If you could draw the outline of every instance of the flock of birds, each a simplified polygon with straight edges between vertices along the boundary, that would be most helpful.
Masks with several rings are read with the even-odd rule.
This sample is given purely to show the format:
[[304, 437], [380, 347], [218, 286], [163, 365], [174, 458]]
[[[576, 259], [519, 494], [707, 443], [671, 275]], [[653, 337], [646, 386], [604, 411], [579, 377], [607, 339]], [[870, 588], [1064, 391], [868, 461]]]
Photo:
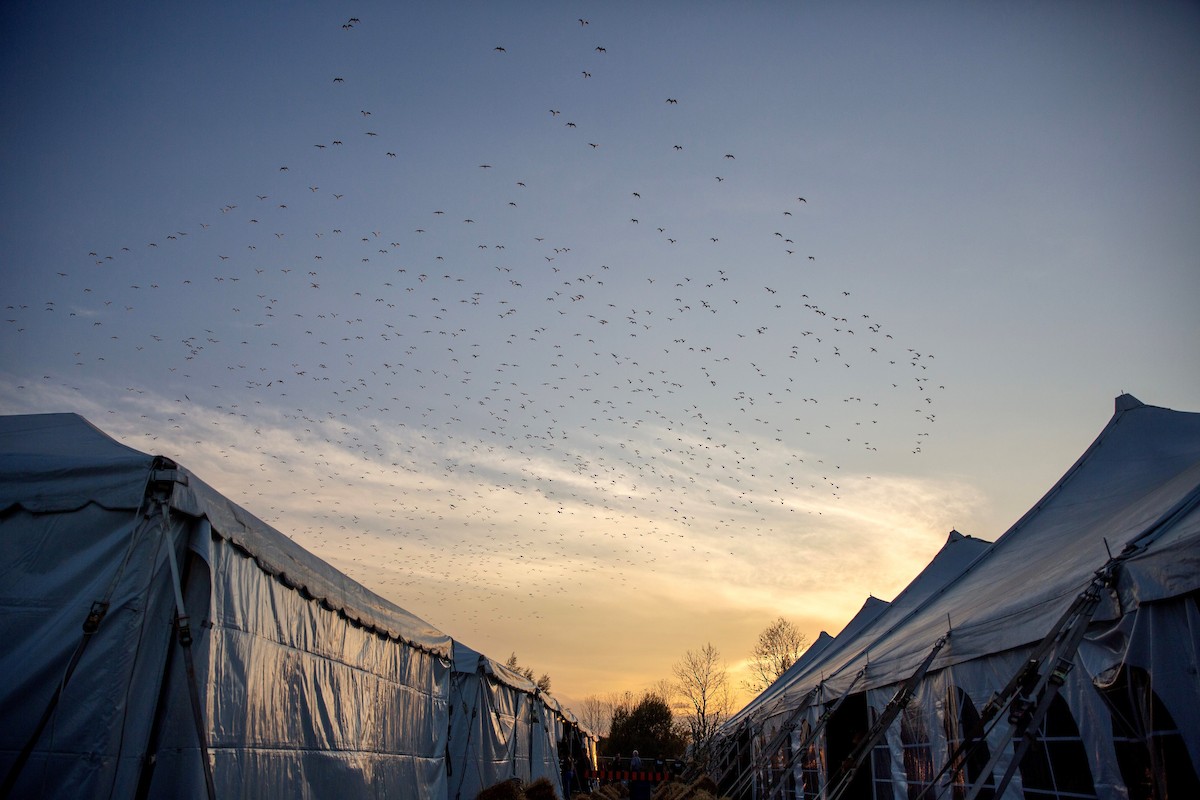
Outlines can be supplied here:
[[[720, 209], [751, 155], [687, 138], [665, 139], [640, 151], [650, 169], [643, 185], [612, 186], [600, 180], [602, 165], [570, 164], [563, 170], [589, 177], [605, 202], [563, 209], [547, 173], [516, 157], [464, 162], [454, 169], [472, 172], [470, 193], [386, 221], [369, 204], [375, 171], [412, 157], [346, 72], [328, 76], [331, 108], [356, 108], [334, 117], [342, 132], [264, 170], [261, 192], [225, 203], [210, 218], [123, 243], [96, 247], [56, 275], [55, 295], [7, 305], [6, 336], [36, 339], [53, 327], [62, 356], [36, 380], [91, 397], [95, 379], [117, 377], [125, 386], [100, 428], [128, 419], [146, 436], [134, 446], [174, 456], [191, 468], [190, 449], [215, 446], [231, 472], [200, 476], [385, 595], [426, 616], [440, 598], [494, 596], [521, 575], [520, 604], [495, 610], [499, 618], [534, 619], [548, 597], [575, 606], [570, 575], [599, 568], [616, 589], [631, 587], [646, 568], [668, 569], [685, 555], [718, 563], [738, 553], [744, 537], [787, 537], [845, 494], [844, 473], [867, 474], [882, 452], [917, 455], [934, 428], [939, 390], [934, 357], [859, 305], [853, 274], [843, 266], [827, 271], [808, 214], [821, 200], [801, 189], [779, 197], [751, 230], [687, 214], [679, 193]], [[549, 97], [540, 125], [568, 160], [599, 157], [615, 133], [585, 123], [588, 95], [583, 87], [565, 103]], [[580, 45], [579, 81], [599, 81], [609, 49], [588, 39]], [[646, 113], [675, 114], [688, 101], [673, 91]], [[350, 38], [367, 22], [351, 17], [340, 26]], [[339, 157], [371, 168], [339, 174]], [[503, 63], [514, 49], [499, 43], [490, 54]], [[571, 23], [581, 37], [596, 27], [581, 18]]]

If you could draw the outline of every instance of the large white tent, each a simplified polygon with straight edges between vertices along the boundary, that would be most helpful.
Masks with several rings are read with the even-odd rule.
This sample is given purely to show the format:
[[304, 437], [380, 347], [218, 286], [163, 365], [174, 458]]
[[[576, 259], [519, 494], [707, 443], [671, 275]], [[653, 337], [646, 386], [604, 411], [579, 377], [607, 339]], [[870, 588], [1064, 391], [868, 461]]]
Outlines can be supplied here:
[[[518, 778], [527, 783], [544, 777], [558, 786], [563, 778], [563, 761], [570, 758], [577, 771], [594, 762], [594, 735], [579, 725], [578, 720], [524, 675], [456, 641], [454, 645], [454, 670], [451, 683], [450, 758], [449, 797], [453, 800], [471, 800], [483, 789], [509, 778]], [[566, 750], [560, 754], [560, 742]]]
[[0, 668], [0, 796], [125, 797], [362, 797], [449, 798], [464, 774], [527, 779], [547, 775], [559, 789], [556, 743], [580, 732], [573, 716], [547, 695], [525, 691], [521, 721], [538, 720], [542, 736], [525, 735], [526, 753], [496, 766], [491, 748], [451, 748], [451, 702], [454, 681], [469, 650], [405, 610], [367, 590], [224, 497], [174, 461], [126, 448], [74, 413], [0, 417]]
[[[723, 782], [742, 796], [918, 798], [923, 797], [1147, 798], [1200, 796], [1195, 767], [1200, 761], [1200, 605], [1200, 415], [1153, 407], [1122, 394], [1113, 418], [1083, 455], [1035, 506], [1004, 534], [943, 581], [928, 581], [943, 552], [894, 603], [855, 631], [845, 632], [750, 704], [727, 726]], [[750, 749], [753, 757], [728, 755]]]

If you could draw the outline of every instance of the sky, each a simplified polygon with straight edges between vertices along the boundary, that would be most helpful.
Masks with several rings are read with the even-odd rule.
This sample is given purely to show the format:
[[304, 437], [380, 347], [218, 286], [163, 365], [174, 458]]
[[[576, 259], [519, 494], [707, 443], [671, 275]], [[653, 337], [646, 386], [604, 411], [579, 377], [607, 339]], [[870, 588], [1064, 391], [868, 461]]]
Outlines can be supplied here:
[[840, 630], [870, 595], [890, 600], [935, 554], [952, 530], [993, 541], [1045, 493], [1108, 423], [1117, 394], [1180, 410], [1200, 410], [1200, 9], [1193, 3], [367, 3], [3, 3], [0, 16], [0, 413], [77, 412], [126, 445], [171, 458], [351, 577], [477, 650], [550, 674], [553, 694], [567, 702], [654, 686], [688, 650], [717, 646], [738, 683], [759, 631], [783, 615], [809, 637]]

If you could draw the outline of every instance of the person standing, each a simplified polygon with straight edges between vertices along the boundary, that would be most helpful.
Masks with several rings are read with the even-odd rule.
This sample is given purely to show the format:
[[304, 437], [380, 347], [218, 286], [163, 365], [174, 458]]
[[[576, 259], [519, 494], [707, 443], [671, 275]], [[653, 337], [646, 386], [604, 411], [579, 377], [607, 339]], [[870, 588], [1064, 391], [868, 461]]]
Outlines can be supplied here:
[[643, 767], [639, 752], [635, 749], [630, 760], [630, 766], [631, 778], [629, 784], [630, 795], [628, 800], [650, 800], [652, 792], [652, 784], [640, 774]]

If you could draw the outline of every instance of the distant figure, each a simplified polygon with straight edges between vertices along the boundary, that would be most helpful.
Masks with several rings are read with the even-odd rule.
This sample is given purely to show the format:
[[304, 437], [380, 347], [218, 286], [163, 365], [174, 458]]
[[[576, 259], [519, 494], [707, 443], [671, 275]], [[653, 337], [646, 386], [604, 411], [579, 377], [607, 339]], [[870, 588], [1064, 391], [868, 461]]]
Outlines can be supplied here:
[[[651, 800], [652, 788], [651, 782], [643, 779], [639, 776], [634, 774], [629, 783], [629, 789], [630, 791], [629, 800]], [[637, 750], [633, 750], [629, 768], [631, 773], [636, 773], [642, 770], [643, 766], [642, 761]]]

